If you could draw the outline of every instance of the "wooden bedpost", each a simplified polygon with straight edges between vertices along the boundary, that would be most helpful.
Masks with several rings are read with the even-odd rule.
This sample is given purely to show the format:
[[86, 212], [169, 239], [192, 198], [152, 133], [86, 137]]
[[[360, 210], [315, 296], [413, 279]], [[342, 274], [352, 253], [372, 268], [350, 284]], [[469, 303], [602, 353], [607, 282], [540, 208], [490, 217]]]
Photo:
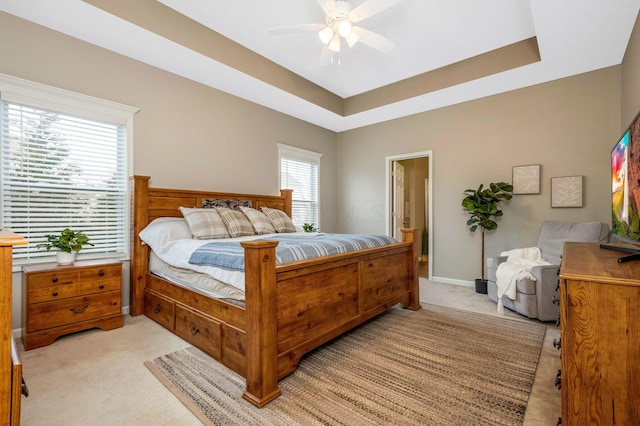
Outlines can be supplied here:
[[284, 211], [290, 218], [292, 215], [292, 194], [293, 190], [291, 189], [281, 189], [280, 192], [284, 200]]
[[405, 308], [412, 310], [419, 310], [421, 307], [419, 297], [419, 262], [421, 255], [421, 235], [417, 229], [412, 229], [405, 228], [401, 229], [403, 242], [412, 242], [413, 261], [411, 263], [411, 295], [409, 305]]
[[246, 400], [260, 408], [279, 396], [281, 392], [278, 386], [277, 344], [278, 337], [277, 330], [277, 297], [275, 268], [276, 264], [276, 251], [277, 241], [248, 241], [241, 243], [245, 250], [245, 301], [246, 323], [246, 390], [242, 396]]
[[130, 189], [132, 218], [131, 223], [130, 250], [130, 293], [129, 312], [131, 316], [136, 316], [144, 313], [144, 291], [148, 264], [149, 250], [148, 246], [144, 245], [138, 236], [140, 232], [148, 223], [148, 215], [149, 209], [148, 200], [149, 182], [150, 176], [136, 176], [130, 177]]

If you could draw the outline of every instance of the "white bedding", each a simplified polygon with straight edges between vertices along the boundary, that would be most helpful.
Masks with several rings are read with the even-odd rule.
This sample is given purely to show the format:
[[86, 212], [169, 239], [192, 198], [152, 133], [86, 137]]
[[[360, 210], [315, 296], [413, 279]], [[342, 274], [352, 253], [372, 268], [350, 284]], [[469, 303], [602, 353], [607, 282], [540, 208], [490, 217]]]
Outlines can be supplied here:
[[[206, 243], [217, 242], [248, 241], [258, 239], [262, 239], [272, 236], [277, 236], [278, 234], [267, 234], [228, 238], [201, 240], [192, 238], [188, 226], [183, 218], [159, 218], [152, 222], [140, 232], [140, 237], [143, 242], [149, 245], [155, 254], [163, 261], [169, 265], [178, 268], [186, 269], [209, 275], [215, 279], [235, 287], [243, 292], [245, 291], [244, 272], [227, 270], [210, 266], [189, 264], [189, 260], [193, 251]], [[302, 238], [318, 234], [316, 233], [297, 232], [289, 235], [298, 235]]]

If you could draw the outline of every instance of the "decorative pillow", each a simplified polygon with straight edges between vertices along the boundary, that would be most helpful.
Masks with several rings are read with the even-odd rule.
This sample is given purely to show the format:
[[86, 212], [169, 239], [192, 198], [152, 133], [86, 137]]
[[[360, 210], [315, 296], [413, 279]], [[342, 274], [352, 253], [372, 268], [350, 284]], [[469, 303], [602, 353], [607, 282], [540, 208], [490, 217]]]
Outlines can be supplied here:
[[187, 223], [184, 218], [176, 217], [161, 217], [155, 219], [144, 228], [139, 234], [140, 239], [152, 248], [156, 252], [161, 252], [164, 246], [170, 242], [182, 239], [192, 239], [192, 235]]
[[287, 214], [280, 210], [266, 207], [262, 207], [261, 210], [267, 217], [270, 221], [274, 228], [276, 232], [281, 233], [291, 233], [296, 232], [296, 228], [291, 219]]
[[223, 221], [218, 212], [214, 209], [193, 208], [179, 207], [185, 219], [194, 238], [201, 239], [209, 239], [228, 238], [229, 234]]
[[237, 237], [251, 235], [255, 234], [254, 228], [249, 220], [242, 211], [224, 207], [216, 207], [215, 209], [219, 214], [223, 221], [230, 236], [233, 237]]
[[270, 221], [265, 214], [258, 210], [248, 207], [240, 206], [239, 208], [245, 215], [251, 223], [254, 229], [256, 234], [267, 234], [276, 232], [273, 226]]
[[202, 208], [207, 208], [224, 207], [233, 209], [237, 209], [241, 206], [246, 207], [252, 207], [252, 202], [248, 200], [242, 200], [220, 199], [202, 199]]

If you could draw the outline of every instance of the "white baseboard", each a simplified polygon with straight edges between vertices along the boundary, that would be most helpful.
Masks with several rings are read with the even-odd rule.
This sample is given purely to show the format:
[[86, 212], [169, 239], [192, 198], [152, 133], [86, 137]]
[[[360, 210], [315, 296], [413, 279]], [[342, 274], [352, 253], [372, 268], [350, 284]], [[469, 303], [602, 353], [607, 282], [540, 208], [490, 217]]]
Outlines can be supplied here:
[[462, 286], [475, 287], [475, 282], [448, 278], [434, 276], [429, 280], [447, 284], [458, 285]]

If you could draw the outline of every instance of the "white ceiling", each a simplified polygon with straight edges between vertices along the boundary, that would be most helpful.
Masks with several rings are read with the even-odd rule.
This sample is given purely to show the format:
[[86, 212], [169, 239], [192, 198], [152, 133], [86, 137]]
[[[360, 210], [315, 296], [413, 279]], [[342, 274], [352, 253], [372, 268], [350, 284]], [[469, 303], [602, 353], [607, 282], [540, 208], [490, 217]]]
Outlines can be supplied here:
[[[343, 98], [362, 93], [536, 36], [542, 61], [349, 116], [339, 115], [268, 84], [79, 0], [0, 0], [1, 10], [86, 41], [334, 131], [343, 131], [606, 67], [621, 64], [640, 6], [640, 0], [407, 0], [358, 24], [393, 41], [396, 47], [389, 53], [381, 53], [359, 43], [340, 54], [340, 64], [319, 66], [322, 45], [315, 32], [272, 36], [268, 29], [282, 26], [324, 22], [324, 14], [316, 0], [230, 0], [158, 0], [164, 4]], [[367, 0], [351, 0], [355, 7]]]

